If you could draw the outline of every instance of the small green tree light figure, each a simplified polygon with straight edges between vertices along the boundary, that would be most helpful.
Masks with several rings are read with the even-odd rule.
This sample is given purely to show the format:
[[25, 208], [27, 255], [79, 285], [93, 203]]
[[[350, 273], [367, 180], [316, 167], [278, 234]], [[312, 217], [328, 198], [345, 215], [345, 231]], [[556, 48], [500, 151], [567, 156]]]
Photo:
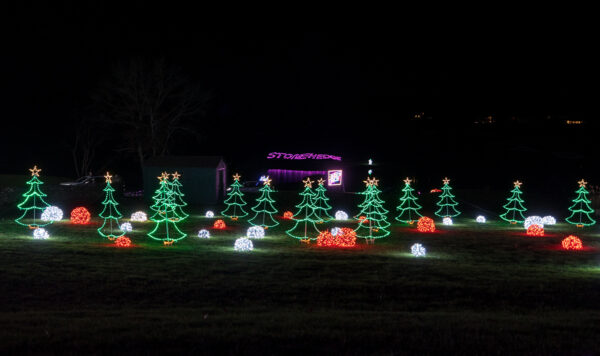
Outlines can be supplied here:
[[579, 195], [573, 200], [573, 205], [569, 207], [569, 211], [571, 211], [571, 215], [565, 220], [569, 223], [578, 226], [576, 227], [590, 226], [595, 224], [597, 222], [589, 215], [594, 213], [594, 211], [590, 206], [591, 201], [589, 200], [587, 196], [589, 193], [586, 188], [587, 182], [582, 178], [578, 183], [580, 187], [576, 192]]
[[[24, 213], [14, 221], [17, 223], [24, 226], [28, 226], [33, 229], [51, 224], [52, 221], [47, 222], [41, 221], [36, 216], [36, 211], [39, 211], [40, 215], [46, 207], [50, 206], [43, 198], [48, 196], [40, 190], [40, 185], [44, 183], [39, 178], [39, 172], [42, 171], [35, 166], [33, 168], [28, 170], [31, 172], [31, 179], [26, 183], [29, 187], [28, 191], [23, 194], [24, 200], [16, 206]], [[23, 222], [30, 211], [32, 214], [30, 223]]]
[[315, 191], [315, 195], [313, 198], [313, 203], [315, 211], [315, 215], [320, 223], [326, 220], [331, 220], [334, 218], [328, 213], [332, 208], [328, 203], [329, 198], [324, 193], [328, 190], [324, 186], [325, 179], [321, 178], [317, 180], [318, 185]]
[[295, 226], [285, 232], [290, 236], [299, 239], [303, 242], [309, 243], [312, 240], [316, 240], [320, 232], [315, 224], [322, 220], [316, 216], [315, 211], [314, 200], [315, 194], [312, 189], [312, 184], [315, 183], [308, 178], [303, 181], [305, 188], [303, 192], [299, 193], [302, 198], [301, 204], [296, 205], [298, 212], [294, 216]]
[[97, 229], [98, 233], [103, 237], [105, 237], [112, 241], [117, 238], [124, 235], [125, 231], [121, 231], [118, 219], [122, 217], [122, 214], [118, 211], [117, 206], [118, 204], [114, 198], [113, 194], [115, 190], [111, 185], [112, 181], [112, 177], [108, 171], [104, 177], [106, 184], [105, 188], [103, 190], [105, 193], [105, 198], [102, 203], [104, 207], [102, 211], [99, 215], [104, 221], [101, 227]]
[[180, 187], [181, 189], [182, 185], [179, 179], [182, 176], [177, 171], [172, 174], [172, 180], [169, 184], [169, 187], [173, 193], [173, 201], [175, 205], [174, 209], [181, 221], [185, 220], [189, 215], [183, 211], [183, 207], [187, 206], [187, 203], [182, 198], [186, 195], [181, 192]]
[[251, 209], [256, 213], [254, 217], [247, 222], [255, 226], [261, 226], [264, 228], [274, 227], [280, 224], [273, 218], [273, 214], [277, 213], [277, 209], [273, 206], [274, 200], [269, 196], [273, 191], [270, 186], [272, 180], [268, 177], [264, 180], [263, 187], [259, 191], [261, 192], [261, 196], [256, 200], [257, 204], [253, 207]]
[[400, 211], [399, 215], [395, 219], [398, 221], [405, 223], [413, 224], [415, 220], [422, 216], [418, 211], [422, 208], [417, 202], [417, 197], [413, 195], [413, 189], [410, 184], [412, 180], [407, 177], [404, 181], [405, 185], [403, 189], [404, 195], [400, 199], [401, 203], [396, 209]]
[[515, 188], [511, 191], [512, 195], [506, 199], [509, 201], [502, 207], [507, 210], [505, 213], [500, 215], [500, 218], [513, 224], [520, 223], [524, 222], [525, 218], [523, 214], [527, 209], [523, 205], [524, 201], [521, 197], [522, 192], [519, 187], [523, 184], [517, 180], [513, 183]]
[[436, 203], [440, 207], [434, 214], [440, 217], [455, 217], [461, 214], [455, 207], [459, 204], [454, 200], [455, 196], [451, 192], [452, 189], [449, 184], [450, 180], [446, 176], [443, 180], [444, 186], [441, 188], [442, 192], [440, 196], [440, 200]]
[[151, 218], [156, 224], [153, 230], [147, 234], [153, 239], [163, 241], [163, 245], [170, 245], [188, 236], [178, 228], [177, 223], [181, 220], [175, 211], [176, 205], [174, 202], [173, 193], [169, 186], [169, 174], [163, 172], [161, 176], [157, 177], [160, 181], [160, 185], [155, 200], [156, 213]]
[[[365, 191], [360, 193], [365, 196], [364, 201], [358, 205], [361, 210], [360, 211], [356, 218], [358, 221], [358, 226], [355, 230], [357, 237], [365, 238], [367, 242], [374, 243], [374, 239], [387, 237], [390, 233], [387, 229], [391, 224], [387, 220], [388, 209], [383, 208], [384, 201], [378, 196], [381, 192], [378, 187], [378, 180], [374, 178], [367, 178], [367, 180], [363, 181], [366, 185]], [[360, 218], [364, 216], [364, 220]]]
[[228, 194], [228, 198], [223, 203], [227, 205], [227, 208], [221, 212], [222, 215], [230, 218], [233, 220], [238, 220], [238, 218], [243, 218], [249, 214], [242, 207], [248, 204], [243, 199], [243, 194], [240, 189], [242, 185], [239, 181], [241, 177], [237, 172], [233, 177], [234, 181], [231, 185], [231, 190]]

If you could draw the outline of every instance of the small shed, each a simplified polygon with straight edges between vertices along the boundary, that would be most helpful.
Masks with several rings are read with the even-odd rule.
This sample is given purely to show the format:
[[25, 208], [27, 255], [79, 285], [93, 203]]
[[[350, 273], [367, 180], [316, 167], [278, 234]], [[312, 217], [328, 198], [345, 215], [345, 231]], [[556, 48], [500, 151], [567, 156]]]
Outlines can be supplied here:
[[221, 156], [163, 156], [149, 159], [144, 163], [143, 173], [144, 185], [144, 200], [150, 202], [154, 193], [159, 186], [157, 177], [161, 175], [165, 171], [170, 174], [176, 171], [181, 174], [180, 181], [182, 184], [181, 192], [185, 195], [185, 201], [191, 205], [196, 205], [215, 204], [226, 194], [226, 165]]

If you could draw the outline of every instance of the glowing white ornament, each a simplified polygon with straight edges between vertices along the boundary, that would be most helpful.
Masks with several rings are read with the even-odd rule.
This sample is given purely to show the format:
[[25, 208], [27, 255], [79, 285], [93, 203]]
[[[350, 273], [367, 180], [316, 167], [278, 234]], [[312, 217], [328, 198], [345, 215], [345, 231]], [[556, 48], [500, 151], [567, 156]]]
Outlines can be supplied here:
[[345, 212], [340, 210], [335, 213], [335, 219], [338, 220], [347, 220], [348, 218], [348, 214]]
[[44, 221], [58, 221], [62, 220], [63, 216], [63, 211], [59, 208], [55, 206], [49, 206], [42, 212], [41, 219]]
[[486, 223], [486, 218], [484, 216], [480, 215], [478, 217], [477, 215], [476, 222], [479, 223]]
[[132, 214], [130, 220], [136, 222], [143, 222], [147, 221], [147, 217], [146, 213], [141, 211], [137, 211]]
[[265, 230], [263, 227], [259, 226], [253, 226], [247, 229], [247, 238], [261, 239], [264, 238], [265, 234]]
[[443, 220], [443, 225], [453, 225], [453, 222], [451, 218], [449, 217], [444, 217]]
[[334, 236], [338, 235], [341, 231], [341, 229], [339, 227], [335, 227], [331, 229], [331, 234]]
[[234, 249], [236, 251], [249, 251], [253, 250], [253, 244], [251, 240], [245, 237], [242, 237], [235, 240]]
[[131, 223], [127, 222], [124, 223], [120, 225], [120, 230], [126, 232], [131, 232], [133, 229]]
[[426, 255], [426, 251], [425, 247], [418, 243], [416, 243], [411, 246], [411, 254], [416, 257], [421, 257]]
[[530, 225], [538, 225], [542, 228], [544, 227], [544, 223], [542, 217], [538, 216], [530, 216], [525, 219], [524, 224], [525, 229], [528, 229]]
[[49, 234], [48, 233], [45, 229], [41, 228], [36, 228], [33, 233], [34, 240], [35, 239], [47, 239], [49, 238]]
[[555, 225], [556, 223], [556, 219], [552, 216], [546, 216], [542, 218], [543, 224], [548, 225]]
[[206, 212], [205, 217], [208, 218], [213, 218], [214, 216], [214, 215], [213, 211], [210, 211], [210, 210]]
[[199, 229], [198, 236], [200, 238], [210, 238], [210, 233], [209, 231], [205, 229], [201, 229], [200, 231]]

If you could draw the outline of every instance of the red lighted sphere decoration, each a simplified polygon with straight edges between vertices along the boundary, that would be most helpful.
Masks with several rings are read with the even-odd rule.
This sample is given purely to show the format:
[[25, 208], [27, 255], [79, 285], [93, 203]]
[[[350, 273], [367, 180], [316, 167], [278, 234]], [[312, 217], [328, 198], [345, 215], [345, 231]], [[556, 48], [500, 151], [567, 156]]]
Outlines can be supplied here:
[[72, 210], [70, 217], [71, 223], [74, 224], [85, 224], [89, 223], [91, 216], [91, 215], [88, 210], [84, 207], [76, 207], [76, 208]]
[[428, 217], [424, 216], [420, 218], [419, 219], [417, 223], [417, 230], [420, 232], [435, 232], [435, 225], [434, 220]]
[[527, 230], [527, 235], [530, 236], [544, 236], [544, 228], [536, 224], [532, 224], [534, 225], [530, 225]]
[[213, 225], [213, 228], [218, 229], [225, 229], [226, 227], [226, 225], [224, 221], [220, 219], [219, 219], [215, 221]]
[[119, 247], [130, 247], [131, 245], [131, 241], [128, 237], [124, 236], [119, 236], [115, 241], [116, 246]]
[[370, 221], [368, 221], [366, 216], [362, 215], [358, 218], [360, 224], [361, 223], [367, 223]]
[[356, 244], [356, 233], [353, 229], [347, 228], [341, 228], [336, 235], [332, 235], [329, 230], [321, 232], [317, 238], [317, 246], [336, 247], [354, 247]]
[[572, 235], [568, 235], [565, 239], [562, 240], [562, 245], [563, 249], [568, 250], [579, 250], [583, 249], [583, 245], [581, 240], [576, 236]]
[[283, 218], [286, 219], [291, 219], [289, 220], [293, 219], [293, 213], [290, 211], [285, 211], [283, 215]]

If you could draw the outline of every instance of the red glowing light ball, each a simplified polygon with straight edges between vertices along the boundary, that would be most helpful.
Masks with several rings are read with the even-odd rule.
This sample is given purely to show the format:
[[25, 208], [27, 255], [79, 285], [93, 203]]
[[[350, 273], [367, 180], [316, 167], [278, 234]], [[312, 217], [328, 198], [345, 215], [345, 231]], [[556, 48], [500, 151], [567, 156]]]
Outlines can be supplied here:
[[76, 208], [72, 210], [70, 217], [71, 223], [74, 224], [85, 224], [89, 223], [91, 216], [91, 215], [88, 210], [84, 207], [76, 207]]
[[293, 219], [294, 216], [292, 212], [290, 211], [285, 211], [283, 215], [284, 220], [285, 219], [289, 219], [289, 220]]
[[581, 240], [576, 236], [572, 235], [568, 235], [565, 239], [562, 240], [562, 248], [566, 250], [579, 250], [583, 249], [583, 245]]
[[544, 229], [540, 226], [536, 224], [532, 224], [534, 225], [530, 225], [527, 230], [527, 235], [530, 236], [544, 236]]
[[336, 236], [332, 235], [329, 230], [321, 232], [317, 238], [317, 246], [336, 247], [354, 247], [356, 244], [356, 233], [353, 229], [347, 228], [341, 228]]
[[417, 230], [420, 232], [435, 232], [435, 224], [433, 220], [433, 219], [424, 216], [420, 218], [419, 219], [417, 223]]
[[213, 225], [213, 228], [218, 229], [225, 229], [226, 227], [226, 225], [224, 221], [220, 219], [219, 219], [215, 221]]
[[358, 218], [360, 224], [361, 223], [367, 223], [369, 222], [367, 218], [365, 217], [367, 216], [362, 215]]
[[115, 241], [116, 246], [119, 247], [130, 247], [131, 245], [131, 239], [125, 236], [119, 236]]

